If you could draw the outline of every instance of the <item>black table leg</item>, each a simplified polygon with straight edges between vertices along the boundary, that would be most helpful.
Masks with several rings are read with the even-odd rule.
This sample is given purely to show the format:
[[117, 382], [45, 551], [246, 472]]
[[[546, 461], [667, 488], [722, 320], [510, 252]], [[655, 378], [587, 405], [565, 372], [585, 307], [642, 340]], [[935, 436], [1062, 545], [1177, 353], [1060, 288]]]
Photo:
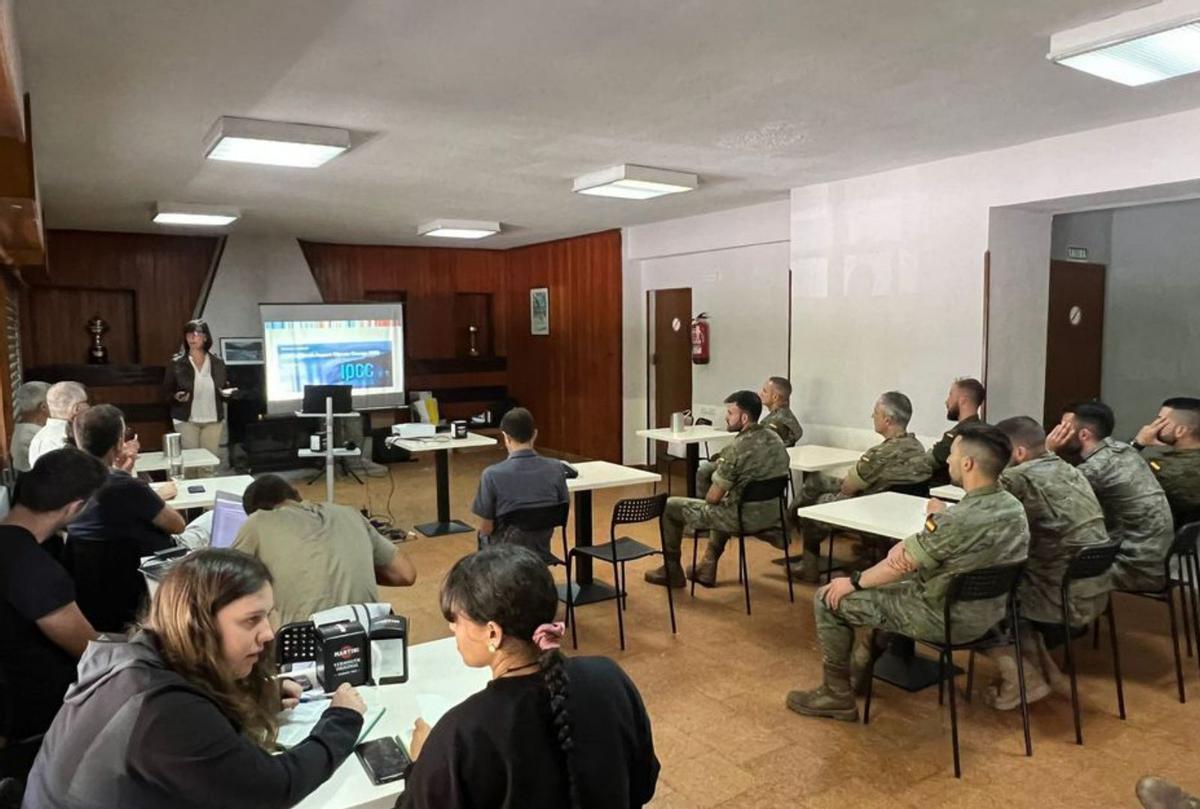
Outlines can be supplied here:
[[[587, 555], [581, 554], [575, 556], [575, 567], [572, 585], [575, 606], [616, 598], [617, 594], [615, 588], [603, 582], [596, 582], [593, 578], [593, 558]], [[575, 547], [589, 547], [593, 544], [592, 540], [593, 500], [591, 490], [575, 491], [574, 499], [575, 523]], [[567, 602], [566, 584], [558, 585], [560, 600]]]
[[686, 468], [687, 470], [686, 493], [689, 498], [698, 498], [696, 483], [699, 463], [699, 443], [695, 442], [686, 443]]
[[[911, 639], [893, 634], [888, 643], [888, 648], [876, 661], [874, 672], [876, 678], [908, 691], [915, 692], [938, 684], [940, 677], [939, 665], [936, 660], [916, 655], [915, 642]], [[955, 667], [956, 673], [962, 673], [960, 668]]]
[[436, 491], [437, 501], [437, 521], [416, 525], [416, 530], [428, 537], [441, 536], [450, 534], [471, 532], [475, 529], [465, 523], [450, 518], [449, 492], [449, 449], [439, 449], [434, 452], [435, 458]]

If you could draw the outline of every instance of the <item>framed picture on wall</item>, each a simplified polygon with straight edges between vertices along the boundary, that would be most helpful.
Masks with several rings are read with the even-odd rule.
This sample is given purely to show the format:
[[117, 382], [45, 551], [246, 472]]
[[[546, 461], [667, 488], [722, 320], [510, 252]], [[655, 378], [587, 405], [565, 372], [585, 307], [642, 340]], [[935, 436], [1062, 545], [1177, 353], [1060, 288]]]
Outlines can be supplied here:
[[222, 337], [219, 342], [220, 352], [227, 365], [264, 365], [264, 356], [263, 339], [255, 337]]
[[535, 288], [530, 290], [531, 335], [550, 335], [549, 316], [549, 288]]

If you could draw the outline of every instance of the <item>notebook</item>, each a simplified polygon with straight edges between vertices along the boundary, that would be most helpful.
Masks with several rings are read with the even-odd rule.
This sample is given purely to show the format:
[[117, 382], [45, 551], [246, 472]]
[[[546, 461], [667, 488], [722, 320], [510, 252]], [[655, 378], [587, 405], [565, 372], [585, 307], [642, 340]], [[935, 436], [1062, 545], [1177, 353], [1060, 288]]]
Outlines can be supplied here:
[[[289, 749], [304, 741], [311, 733], [323, 713], [329, 706], [329, 700], [318, 700], [309, 702], [303, 702], [290, 711], [283, 711], [280, 715], [281, 722], [276, 742], [285, 749]], [[386, 710], [383, 706], [373, 706], [368, 704], [364, 717], [363, 726], [356, 743], [361, 743]]]

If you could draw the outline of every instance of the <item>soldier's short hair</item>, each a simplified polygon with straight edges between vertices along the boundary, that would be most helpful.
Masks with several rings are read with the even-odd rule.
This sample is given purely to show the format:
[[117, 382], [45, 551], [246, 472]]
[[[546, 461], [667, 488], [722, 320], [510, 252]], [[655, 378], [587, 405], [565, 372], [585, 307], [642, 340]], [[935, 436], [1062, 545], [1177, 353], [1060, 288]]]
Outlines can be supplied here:
[[725, 404], [734, 404], [741, 410], [749, 415], [752, 421], [757, 422], [762, 412], [762, 403], [758, 394], [748, 390], [739, 390], [729, 395], [724, 401]]
[[995, 426], [1004, 433], [1014, 447], [1036, 448], [1045, 445], [1046, 432], [1039, 422], [1029, 416], [1018, 416], [1004, 419]]
[[972, 423], [962, 427], [957, 434], [963, 443], [963, 451], [975, 460], [987, 476], [997, 477], [1007, 465], [1011, 457], [1012, 446], [1006, 434], [997, 426], [980, 423]]
[[1115, 425], [1115, 418], [1111, 407], [1097, 399], [1089, 401], [1071, 404], [1064, 409], [1064, 414], [1069, 413], [1074, 415], [1076, 422], [1088, 429], [1099, 438], [1105, 438], [1111, 435]]
[[770, 384], [774, 387], [776, 391], [785, 401], [789, 401], [793, 390], [791, 383], [787, 378], [779, 376], [771, 376], [768, 380]]
[[981, 406], [985, 400], [986, 392], [984, 385], [977, 379], [969, 377], [956, 379], [954, 385], [961, 393], [965, 393], [971, 400], [976, 407]]
[[1162, 406], [1169, 408], [1173, 411], [1172, 417], [1175, 422], [1184, 427], [1193, 435], [1200, 435], [1200, 398], [1188, 397], [1173, 397], [1164, 401]]
[[910, 399], [903, 393], [896, 391], [889, 391], [882, 394], [878, 399], [885, 416], [894, 423], [906, 428], [912, 416], [912, 405]]

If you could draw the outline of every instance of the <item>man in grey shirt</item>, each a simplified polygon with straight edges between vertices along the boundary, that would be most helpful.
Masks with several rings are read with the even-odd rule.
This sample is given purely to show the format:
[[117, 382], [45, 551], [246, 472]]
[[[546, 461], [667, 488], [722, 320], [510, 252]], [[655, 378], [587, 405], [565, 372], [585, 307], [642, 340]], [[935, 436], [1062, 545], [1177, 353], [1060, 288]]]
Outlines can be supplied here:
[[484, 469], [472, 510], [482, 520], [479, 529], [480, 543], [509, 542], [528, 546], [549, 559], [549, 544], [554, 530], [527, 531], [506, 522], [506, 516], [523, 509], [556, 505], [568, 502], [565, 468], [561, 462], [538, 455], [534, 449], [537, 432], [533, 417], [526, 408], [513, 408], [502, 418], [500, 428], [508, 454], [507, 459]]
[[11, 445], [11, 452], [14, 470], [18, 472], [25, 472], [30, 470], [32, 466], [29, 459], [29, 451], [32, 440], [46, 423], [50, 415], [47, 399], [49, 383], [37, 381], [23, 383], [14, 393], [13, 399], [14, 410], [17, 422], [14, 429]]

